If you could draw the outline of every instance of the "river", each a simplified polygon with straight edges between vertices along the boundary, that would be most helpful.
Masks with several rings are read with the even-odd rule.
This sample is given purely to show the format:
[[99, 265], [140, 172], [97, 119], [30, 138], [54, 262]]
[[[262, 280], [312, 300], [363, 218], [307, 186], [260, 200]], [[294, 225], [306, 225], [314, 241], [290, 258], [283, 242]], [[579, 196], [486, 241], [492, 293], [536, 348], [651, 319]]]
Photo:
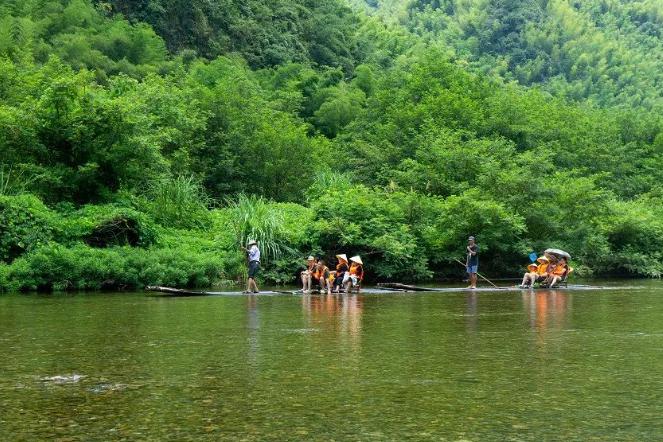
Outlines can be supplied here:
[[596, 291], [568, 291], [394, 294], [349, 296], [217, 296], [193, 298], [153, 298], [142, 294], [0, 295], [0, 440], [473, 440], [663, 440], [663, 285], [656, 281], [629, 281], [630, 288]]

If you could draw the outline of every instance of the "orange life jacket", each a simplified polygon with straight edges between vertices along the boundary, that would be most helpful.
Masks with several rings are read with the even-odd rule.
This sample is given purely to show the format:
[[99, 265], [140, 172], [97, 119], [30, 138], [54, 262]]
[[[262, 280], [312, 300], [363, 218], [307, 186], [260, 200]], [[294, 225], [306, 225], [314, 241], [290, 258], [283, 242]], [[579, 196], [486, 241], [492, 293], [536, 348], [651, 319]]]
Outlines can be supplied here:
[[552, 272], [554, 276], [562, 276], [566, 273], [567, 269], [567, 265], [565, 264], [558, 264]]
[[549, 264], [540, 264], [536, 272], [539, 275], [543, 275], [547, 273], [547, 271]]
[[352, 275], [356, 276], [360, 281], [363, 280], [363, 267], [361, 264], [355, 263], [353, 262], [350, 267], [349, 272]]

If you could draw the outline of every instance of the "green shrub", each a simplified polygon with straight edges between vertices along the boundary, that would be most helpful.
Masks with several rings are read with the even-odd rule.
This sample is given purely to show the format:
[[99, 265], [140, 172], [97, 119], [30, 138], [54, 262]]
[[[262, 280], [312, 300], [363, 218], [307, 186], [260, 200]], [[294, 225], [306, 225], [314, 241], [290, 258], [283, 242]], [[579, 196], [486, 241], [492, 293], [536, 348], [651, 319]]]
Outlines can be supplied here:
[[53, 213], [36, 197], [32, 195], [20, 195], [18, 196], [0, 196], [0, 261], [10, 262], [27, 252], [35, 249], [41, 245], [48, 243], [53, 237], [55, 229]]
[[65, 215], [61, 223], [62, 227], [62, 235], [59, 239], [66, 243], [78, 241], [85, 241], [89, 246], [102, 248], [106, 247], [119, 246], [146, 247], [155, 243], [157, 239], [157, 229], [153, 222], [144, 214], [130, 208], [111, 205], [89, 205]]
[[209, 228], [211, 219], [209, 211], [212, 201], [207, 195], [202, 185], [190, 177], [176, 177], [152, 182], [147, 193], [144, 204], [147, 213], [151, 215], [154, 220], [163, 226], [181, 228]]
[[125, 247], [111, 247], [103, 249], [97, 249], [84, 245], [78, 245], [68, 248], [61, 245], [52, 244], [41, 248], [18, 259], [4, 271], [4, 288], [10, 290], [27, 290], [118, 289], [141, 288], [147, 285], [163, 285], [177, 287], [208, 287], [223, 279], [223, 257], [210, 253], [201, 253], [179, 249], [164, 249], [148, 250]]
[[6, 263], [0, 262], [0, 292], [1, 292], [7, 289], [8, 285], [9, 277], [9, 267]]
[[407, 195], [399, 193], [391, 193], [370, 189], [361, 185], [329, 190], [311, 204], [317, 218], [308, 233], [320, 249], [327, 252], [326, 258], [331, 261], [336, 253], [359, 254], [364, 257], [366, 274], [370, 277], [387, 278], [423, 279], [430, 277], [426, 255], [418, 245], [418, 241], [408, 221], [406, 206]]

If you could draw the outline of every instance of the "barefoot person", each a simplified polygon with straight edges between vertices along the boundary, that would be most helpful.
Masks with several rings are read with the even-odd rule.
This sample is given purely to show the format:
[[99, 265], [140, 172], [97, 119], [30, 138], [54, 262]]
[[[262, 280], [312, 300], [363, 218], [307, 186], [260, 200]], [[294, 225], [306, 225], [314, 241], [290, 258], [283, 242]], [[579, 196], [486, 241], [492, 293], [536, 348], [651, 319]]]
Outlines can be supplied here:
[[355, 256], [350, 259], [351, 264], [344, 277], [343, 283], [346, 293], [350, 293], [353, 287], [356, 287], [359, 292], [359, 287], [364, 276], [363, 263], [360, 256]]
[[318, 262], [316, 266], [315, 272], [313, 275], [314, 279], [320, 284], [320, 293], [322, 293], [326, 290], [328, 295], [330, 295], [332, 290], [332, 285], [330, 281], [330, 270], [326, 265], [325, 261], [321, 259]]
[[247, 245], [248, 248], [243, 249], [247, 252], [248, 268], [248, 275], [247, 288], [245, 293], [258, 293], [259, 291], [255, 279], [260, 268], [260, 251], [255, 240], [250, 240]]
[[338, 263], [336, 267], [335, 278], [333, 288], [334, 293], [338, 293], [343, 284], [343, 279], [345, 274], [349, 268], [347, 255], [343, 254], [339, 254], [335, 256], [337, 257]]
[[301, 272], [302, 290], [305, 294], [311, 291], [312, 283], [314, 277], [314, 273], [316, 269], [316, 262], [314, 256], [309, 256], [307, 260], [307, 269]]
[[469, 274], [469, 278], [470, 284], [468, 288], [472, 289], [476, 289], [477, 282], [478, 264], [478, 256], [479, 248], [475, 241], [475, 237], [471, 235], [468, 239], [468, 245], [466, 249], [467, 253], [466, 265], [467, 273]]
[[519, 287], [522, 288], [533, 288], [535, 282], [536, 282], [538, 275], [538, 265], [532, 263], [527, 266], [527, 272], [524, 274], [523, 279]]
[[562, 281], [569, 271], [569, 269], [566, 258], [562, 256], [559, 260], [544, 284], [551, 288], [553, 287], [561, 281]]

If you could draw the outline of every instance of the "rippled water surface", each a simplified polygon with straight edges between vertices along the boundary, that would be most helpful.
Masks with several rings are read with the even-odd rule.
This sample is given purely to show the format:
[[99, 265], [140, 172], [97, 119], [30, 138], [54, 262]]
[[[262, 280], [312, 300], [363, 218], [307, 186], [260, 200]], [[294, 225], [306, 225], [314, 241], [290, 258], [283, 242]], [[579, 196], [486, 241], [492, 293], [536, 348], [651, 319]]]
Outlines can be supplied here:
[[645, 288], [598, 291], [572, 291], [397, 294], [343, 297], [293, 296], [150, 298], [141, 293], [38, 296], [0, 295], [0, 440], [568, 440], [663, 440], [663, 284], [645, 281]]

